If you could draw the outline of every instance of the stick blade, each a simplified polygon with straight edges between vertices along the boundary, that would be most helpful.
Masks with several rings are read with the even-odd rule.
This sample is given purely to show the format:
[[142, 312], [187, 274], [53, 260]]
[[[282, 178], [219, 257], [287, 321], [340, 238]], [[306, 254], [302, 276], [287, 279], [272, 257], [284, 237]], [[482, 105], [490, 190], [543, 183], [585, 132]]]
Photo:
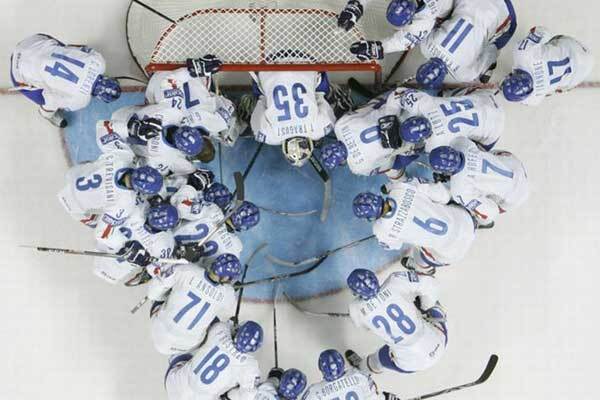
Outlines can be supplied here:
[[487, 381], [493, 372], [499, 360], [498, 356], [494, 354], [492, 354], [487, 364], [485, 369], [480, 377], [477, 381], [479, 383], [483, 383]]

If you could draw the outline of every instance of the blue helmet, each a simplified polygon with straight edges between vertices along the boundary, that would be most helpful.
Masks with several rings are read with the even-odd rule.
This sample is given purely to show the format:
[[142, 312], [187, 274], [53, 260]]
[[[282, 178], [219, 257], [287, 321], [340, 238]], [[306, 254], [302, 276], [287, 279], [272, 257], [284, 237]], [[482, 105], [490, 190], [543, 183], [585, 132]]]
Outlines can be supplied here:
[[407, 119], [401, 123], [400, 130], [400, 134], [403, 140], [410, 143], [419, 143], [428, 138], [433, 134], [431, 122], [427, 118], [423, 117], [418, 117], [414, 116]]
[[377, 195], [369, 192], [359, 193], [354, 199], [353, 202], [353, 211], [356, 217], [366, 219], [370, 221], [375, 220], [382, 216], [383, 210], [384, 201], [383, 197]]
[[530, 96], [534, 88], [534, 83], [532, 75], [524, 70], [516, 69], [504, 79], [501, 85], [504, 97], [509, 101], [514, 102], [520, 102]]
[[233, 340], [235, 348], [242, 353], [252, 353], [259, 349], [262, 344], [263, 338], [263, 330], [259, 324], [253, 321], [246, 321], [240, 325]]
[[441, 146], [434, 149], [430, 152], [429, 159], [430, 164], [434, 172], [449, 175], [453, 175], [459, 172], [464, 168], [465, 160], [463, 153], [448, 146]]
[[240, 207], [235, 211], [231, 217], [231, 222], [233, 226], [236, 231], [245, 231], [250, 229], [258, 224], [260, 220], [260, 211], [257, 206], [250, 202], [244, 201]]
[[427, 89], [436, 89], [441, 87], [448, 72], [445, 62], [439, 58], [431, 58], [430, 60], [420, 66], [417, 71], [416, 78], [417, 82], [423, 87]]
[[392, 0], [388, 6], [386, 14], [388, 22], [392, 25], [398, 27], [402, 27], [412, 22], [412, 21], [417, 9], [416, 2], [411, 0]]
[[375, 273], [366, 269], [356, 269], [347, 277], [347, 283], [353, 294], [365, 300], [369, 300], [373, 298], [378, 294], [380, 287], [378, 279]]
[[177, 209], [173, 206], [169, 204], [165, 204], [157, 206], [151, 208], [148, 213], [147, 218], [148, 225], [152, 228], [158, 231], [167, 231], [172, 229], [176, 226], [179, 221], [179, 217]]
[[331, 349], [322, 352], [319, 357], [318, 363], [319, 369], [322, 373], [325, 380], [331, 382], [343, 376], [344, 372], [345, 364], [344, 359], [338, 351]]
[[307, 385], [307, 380], [306, 375], [302, 372], [293, 368], [289, 369], [282, 375], [280, 383], [277, 391], [280, 396], [287, 400], [294, 400], [299, 397], [302, 392], [303, 392]]
[[180, 126], [175, 132], [173, 136], [176, 148], [183, 152], [187, 155], [192, 157], [198, 155], [202, 150], [204, 146], [204, 140], [200, 131], [200, 130], [186, 126]]
[[332, 170], [341, 165], [347, 160], [348, 154], [346, 146], [341, 141], [337, 141], [334, 143], [328, 144], [321, 149], [320, 159], [324, 166], [328, 169]]
[[233, 196], [229, 189], [224, 185], [215, 181], [208, 189], [204, 191], [203, 196], [205, 201], [214, 203], [218, 205], [221, 209], [225, 209], [229, 205], [233, 198]]
[[214, 262], [210, 265], [210, 270], [215, 276], [219, 278], [219, 283], [231, 282], [237, 280], [241, 272], [241, 264], [239, 258], [232, 254], [223, 254], [218, 256]]
[[159, 171], [149, 166], [144, 166], [133, 170], [131, 178], [131, 182], [133, 189], [145, 195], [152, 195], [156, 194], [161, 190], [163, 183], [163, 178]]
[[103, 102], [109, 103], [114, 101], [118, 99], [121, 95], [121, 88], [119, 83], [116, 79], [104, 76], [105, 75], [98, 75], [93, 85], [92, 90], [92, 96], [100, 98]]

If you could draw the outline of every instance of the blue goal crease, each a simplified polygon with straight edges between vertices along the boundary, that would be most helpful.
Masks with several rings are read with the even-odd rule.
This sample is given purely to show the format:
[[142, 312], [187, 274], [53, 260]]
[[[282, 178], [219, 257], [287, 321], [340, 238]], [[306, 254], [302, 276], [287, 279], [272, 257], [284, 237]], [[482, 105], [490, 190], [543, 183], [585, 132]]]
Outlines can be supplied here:
[[[323, 182], [309, 164], [299, 170], [289, 165], [282, 156], [280, 147], [265, 145], [245, 183], [247, 199], [262, 207], [287, 212], [300, 212], [317, 209], [319, 213], [301, 217], [282, 216], [261, 210], [261, 223], [253, 230], [239, 234], [244, 246], [241, 259], [243, 264], [257, 246], [264, 242], [269, 244], [254, 259], [248, 270], [247, 281], [298, 271], [311, 266], [307, 265], [295, 268], [274, 265], [264, 258], [268, 253], [285, 260], [298, 261], [319, 255], [326, 251], [372, 234], [370, 224], [359, 220], [353, 216], [351, 205], [354, 195], [363, 191], [377, 192], [386, 181], [385, 177], [363, 177], [352, 175], [347, 168], [339, 168], [331, 172], [334, 191], [327, 222], [321, 223], [319, 219], [324, 189]], [[280, 282], [283, 291], [293, 298], [306, 298], [322, 296], [345, 288], [346, 277], [354, 269], [359, 267], [380, 270], [399, 256], [399, 252], [385, 251], [373, 240], [345, 250], [333, 255], [314, 271], [309, 274]], [[112, 113], [122, 107], [144, 103], [143, 93], [124, 93], [118, 101], [108, 104], [95, 100], [85, 110], [67, 114], [69, 125], [64, 132], [70, 158], [74, 164], [94, 160], [100, 155], [95, 140], [95, 125], [98, 120], [110, 119]], [[222, 158], [224, 183], [230, 187], [234, 186], [232, 174], [245, 169], [258, 144], [252, 140], [240, 139], [233, 148], [223, 147]], [[256, 301], [267, 301], [272, 298], [273, 288], [271, 284], [247, 287], [244, 293], [245, 298]], [[219, 162], [218, 157], [208, 165], [218, 176]], [[420, 171], [417, 163], [412, 174], [427, 174], [426, 170]]]

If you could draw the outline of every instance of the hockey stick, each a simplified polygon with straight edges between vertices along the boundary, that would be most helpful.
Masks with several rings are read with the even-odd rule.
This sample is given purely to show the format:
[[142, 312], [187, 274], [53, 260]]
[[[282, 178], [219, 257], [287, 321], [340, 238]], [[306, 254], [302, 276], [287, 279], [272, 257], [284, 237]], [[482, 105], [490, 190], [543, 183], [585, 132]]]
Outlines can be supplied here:
[[274, 360], [275, 368], [279, 368], [278, 359], [278, 349], [277, 326], [277, 302], [280, 285], [276, 284], [274, 288], [273, 311], [273, 321], [274, 343]]
[[170, 22], [174, 24], [176, 24], [176, 21], [170, 18], [162, 13], [151, 7], [145, 4], [138, 0], [132, 0], [132, 2], [137, 4], [141, 6]]
[[260, 206], [258, 206], [258, 208], [267, 212], [278, 215], [282, 216], [291, 217], [302, 217], [312, 215], [318, 212], [318, 210], [313, 210], [301, 212], [292, 212], [280, 211]]
[[285, 280], [295, 277], [305, 275], [311, 272], [320, 266], [327, 258], [327, 256], [318, 261], [316, 264], [304, 270], [292, 273], [278, 275], [267, 278], [263, 278], [245, 283], [240, 283], [234, 286], [236, 289], [244, 287], [262, 284], [267, 283], [273, 283], [278, 281]]
[[313, 154], [309, 160], [311, 164], [322, 180], [324, 184], [324, 192], [322, 209], [320, 219], [323, 223], [327, 218], [329, 211], [331, 203], [332, 195], [332, 184], [331, 179], [329, 175], [325, 169]]
[[[256, 248], [245, 263], [244, 268], [243, 274], [240, 283], [244, 283], [247, 273], [250, 264], [255, 256], [263, 249], [269, 245], [265, 241]], [[233, 318], [234, 326], [237, 326], [239, 323], [239, 316], [241, 308], [241, 303], [242, 301], [244, 288], [242, 286], [239, 290], [236, 308], [236, 310]]]
[[[487, 381], [491, 375], [495, 368], [498, 362], [499, 358], [496, 354], [491, 355], [487, 364], [481, 376], [477, 380], [470, 383], [465, 384], [449, 388], [435, 392], [412, 398], [407, 400], [421, 400], [430, 398], [460, 390], [474, 386], [479, 385]], [[394, 398], [399, 398], [395, 395], [390, 393], [384, 393], [387, 400], [392, 397]]]
[[375, 238], [375, 235], [370, 235], [370, 236], [351, 242], [331, 250], [329, 250], [320, 255], [300, 261], [296, 262], [292, 262], [280, 259], [269, 254], [265, 257], [271, 262], [278, 265], [288, 267], [296, 267], [312, 263], [320, 260], [342, 250], [353, 247], [361, 243], [369, 240]]
[[386, 85], [398, 70], [408, 55], [409, 54], [409, 50], [408, 50], [403, 53], [390, 72], [386, 78], [383, 83], [383, 85]]
[[[119, 259], [124, 259], [127, 257], [124, 255], [118, 255], [113, 253], [109, 253], [96, 251], [83, 250], [79, 250], [60, 248], [46, 247], [27, 245], [18, 245], [22, 248], [27, 248], [34, 249], [40, 252], [45, 252], [59, 254], [76, 255], [100, 257], [104, 258]], [[184, 259], [173, 259], [150, 257], [151, 263], [160, 263], [172, 265], [177, 264], [188, 264], [189, 262]]]
[[[263, 147], [264, 143], [265, 142], [261, 143], [260, 143], [246, 168], [241, 176], [242, 176], [242, 183], [243, 183], [249, 174], [255, 162]], [[234, 196], [238, 195], [237, 194], [237, 187], [235, 193], [234, 191]]]
[[289, 303], [297, 310], [307, 315], [319, 317], [345, 318], [349, 318], [349, 313], [324, 312], [313, 312], [302, 308], [295, 302], [284, 292], [283, 294]]

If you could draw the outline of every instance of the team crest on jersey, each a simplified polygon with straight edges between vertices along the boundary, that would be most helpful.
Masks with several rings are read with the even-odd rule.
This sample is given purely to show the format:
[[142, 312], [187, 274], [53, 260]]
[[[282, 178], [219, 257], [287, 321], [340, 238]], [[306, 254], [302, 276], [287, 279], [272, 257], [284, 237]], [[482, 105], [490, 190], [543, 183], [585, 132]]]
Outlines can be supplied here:
[[163, 94], [166, 99], [169, 99], [177, 97], [184, 97], [183, 92], [179, 86], [177, 81], [174, 79], [171, 78], [167, 79], [167, 84], [165, 89], [163, 90]]
[[100, 138], [100, 142], [104, 145], [106, 145], [112, 142], [118, 141], [120, 139], [119, 135], [118, 135], [114, 133], [109, 133], [109, 134], [101, 136]]

